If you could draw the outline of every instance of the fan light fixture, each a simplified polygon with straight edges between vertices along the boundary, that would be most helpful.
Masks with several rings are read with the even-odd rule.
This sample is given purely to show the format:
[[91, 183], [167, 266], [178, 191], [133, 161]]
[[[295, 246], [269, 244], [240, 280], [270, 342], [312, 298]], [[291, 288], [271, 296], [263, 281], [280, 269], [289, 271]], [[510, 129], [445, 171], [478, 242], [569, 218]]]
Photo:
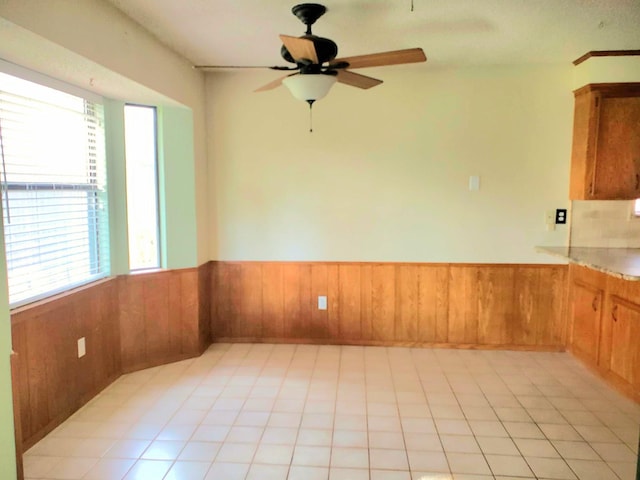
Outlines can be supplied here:
[[336, 76], [324, 74], [297, 74], [283, 79], [282, 82], [290, 91], [295, 98], [307, 102], [311, 104], [317, 100], [324, 98], [328, 93], [331, 88], [336, 82]]

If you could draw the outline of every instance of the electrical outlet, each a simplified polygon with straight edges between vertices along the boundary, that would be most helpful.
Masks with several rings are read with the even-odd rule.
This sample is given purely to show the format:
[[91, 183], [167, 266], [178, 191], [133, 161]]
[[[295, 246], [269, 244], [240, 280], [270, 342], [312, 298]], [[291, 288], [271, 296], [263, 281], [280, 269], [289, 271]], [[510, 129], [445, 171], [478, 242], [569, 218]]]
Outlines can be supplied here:
[[83, 337], [77, 340], [78, 359], [79, 358], [81, 358], [86, 355], [86, 344], [85, 337]]
[[555, 224], [566, 224], [567, 222], [567, 210], [565, 209], [556, 209], [555, 218]]
[[318, 296], [318, 309], [321, 310], [327, 310], [327, 296]]

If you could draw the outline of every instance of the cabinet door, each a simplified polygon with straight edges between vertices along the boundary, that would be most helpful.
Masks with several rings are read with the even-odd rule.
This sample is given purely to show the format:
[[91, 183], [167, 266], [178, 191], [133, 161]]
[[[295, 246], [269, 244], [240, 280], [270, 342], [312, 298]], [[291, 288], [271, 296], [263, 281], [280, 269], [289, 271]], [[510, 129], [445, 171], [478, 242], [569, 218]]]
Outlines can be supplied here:
[[571, 339], [571, 347], [573, 352], [580, 357], [592, 363], [597, 363], [600, 332], [603, 291], [595, 287], [574, 281], [572, 284], [571, 301], [572, 330]]
[[611, 318], [606, 320], [611, 322], [611, 329], [610, 370], [627, 382], [640, 388], [640, 306], [617, 297], [611, 296]]
[[628, 97], [616, 97], [600, 96], [597, 105], [597, 135], [595, 147], [595, 158], [592, 193], [592, 198], [603, 199], [634, 199], [640, 197], [640, 97], [636, 96]]

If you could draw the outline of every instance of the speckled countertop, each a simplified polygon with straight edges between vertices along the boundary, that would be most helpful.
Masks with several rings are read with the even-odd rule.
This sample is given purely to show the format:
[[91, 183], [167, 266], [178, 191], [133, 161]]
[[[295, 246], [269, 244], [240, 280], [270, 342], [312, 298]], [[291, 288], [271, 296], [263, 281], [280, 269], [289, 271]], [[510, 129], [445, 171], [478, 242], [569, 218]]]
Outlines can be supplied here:
[[624, 248], [603, 248], [581, 247], [536, 247], [537, 252], [546, 253], [558, 257], [562, 257], [570, 262], [591, 268], [616, 277], [632, 281], [640, 281], [640, 249]]

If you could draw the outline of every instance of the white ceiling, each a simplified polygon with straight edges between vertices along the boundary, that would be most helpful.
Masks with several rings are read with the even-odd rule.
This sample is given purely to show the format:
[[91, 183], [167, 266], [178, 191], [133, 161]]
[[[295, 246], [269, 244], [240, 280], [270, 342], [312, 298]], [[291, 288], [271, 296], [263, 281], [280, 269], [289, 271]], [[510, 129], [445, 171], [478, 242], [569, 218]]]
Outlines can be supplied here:
[[[429, 66], [444, 66], [570, 62], [591, 50], [640, 49], [640, 0], [413, 0], [413, 12], [410, 0], [322, 0], [329, 11], [313, 27], [314, 34], [330, 38], [338, 44], [340, 57], [422, 46], [427, 56]], [[290, 12], [296, 0], [107, 0], [146, 28], [164, 43], [196, 64], [225, 65], [284, 65], [279, 53], [280, 44], [278, 34], [302, 35], [305, 27]]]

